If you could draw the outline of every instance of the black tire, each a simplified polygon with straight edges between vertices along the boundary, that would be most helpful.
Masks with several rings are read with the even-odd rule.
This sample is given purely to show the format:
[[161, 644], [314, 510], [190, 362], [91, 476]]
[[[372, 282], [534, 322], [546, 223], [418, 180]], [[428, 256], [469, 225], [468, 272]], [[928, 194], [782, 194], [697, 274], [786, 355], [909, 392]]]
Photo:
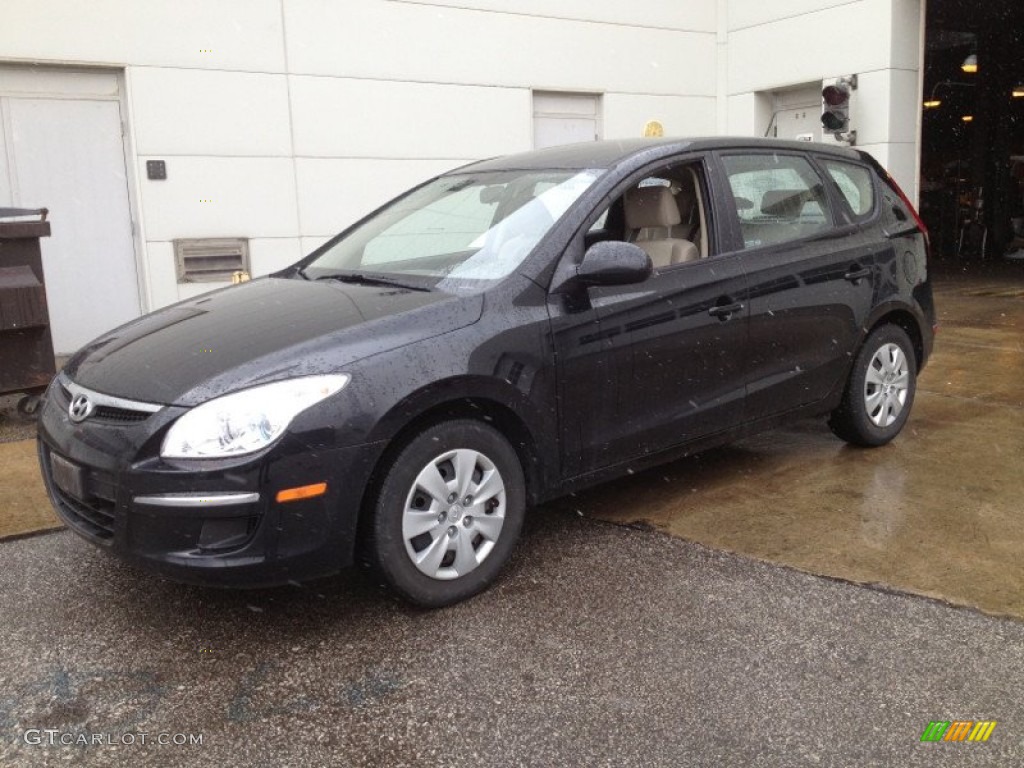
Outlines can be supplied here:
[[[446, 421], [432, 426], [410, 439], [385, 469], [373, 501], [363, 543], [365, 559], [397, 594], [419, 607], [436, 608], [462, 601], [488, 588], [507, 562], [519, 536], [525, 514], [526, 498], [524, 474], [517, 452], [497, 430], [480, 422], [467, 419]], [[461, 507], [462, 498], [441, 504], [435, 495], [420, 493], [419, 477], [433, 465], [443, 480], [446, 472], [452, 472], [446, 491], [460, 485], [454, 459], [441, 460], [445, 455], [458, 451], [457, 457], [483, 457], [471, 460], [474, 468], [461, 476], [471, 478], [469, 489], [483, 488], [484, 471], [496, 470], [504, 493], [484, 503]], [[406, 540], [402, 527], [408, 515], [422, 515], [423, 524], [433, 526], [431, 530]], [[467, 572], [458, 575], [454, 560], [459, 554], [476, 557], [484, 553], [477, 566], [466, 560]], [[444, 550], [438, 566], [414, 564], [413, 557], [424, 556]], [[492, 541], [482, 534], [484, 522], [490, 532], [500, 519], [499, 531]], [[427, 514], [450, 516], [431, 523]], [[445, 574], [445, 578], [427, 575], [427, 571]]]
[[[889, 442], [900, 432], [909, 416], [916, 392], [917, 364], [913, 345], [904, 329], [894, 325], [884, 325], [874, 330], [868, 337], [857, 356], [848, 380], [841, 404], [830, 416], [829, 425], [835, 435], [852, 444], [869, 447], [881, 446]], [[877, 377], [885, 378], [885, 373], [878, 368], [878, 357], [885, 357], [886, 348], [892, 349], [891, 345], [898, 347], [905, 361], [906, 381], [905, 398], [891, 423], [884, 423], [891, 414], [884, 414], [884, 406], [877, 406], [873, 411], [869, 405], [869, 394], [884, 399], [886, 395], [885, 385], [871, 384], [870, 389], [867, 381], [870, 369], [874, 369]], [[892, 386], [893, 397], [898, 399], [898, 387]]]

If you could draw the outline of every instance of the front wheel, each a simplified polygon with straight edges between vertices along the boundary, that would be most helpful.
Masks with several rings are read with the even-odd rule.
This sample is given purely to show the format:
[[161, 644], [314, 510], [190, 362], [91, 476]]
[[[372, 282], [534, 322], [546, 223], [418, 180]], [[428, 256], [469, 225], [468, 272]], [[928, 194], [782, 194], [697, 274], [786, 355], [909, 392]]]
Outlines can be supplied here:
[[397, 455], [385, 472], [373, 507], [367, 553], [372, 564], [394, 590], [408, 601], [423, 607], [439, 607], [463, 600], [484, 590], [494, 580], [510, 556], [520, 532], [525, 512], [525, 479], [517, 453], [499, 432], [487, 425], [471, 420], [451, 420], [429, 428], [412, 438]]
[[850, 443], [865, 446], [878, 446], [888, 443], [901, 431], [910, 413], [916, 390], [917, 367], [913, 346], [906, 332], [898, 326], [886, 325], [874, 330], [865, 342], [854, 363], [841, 404], [831, 415], [829, 425], [835, 434]]

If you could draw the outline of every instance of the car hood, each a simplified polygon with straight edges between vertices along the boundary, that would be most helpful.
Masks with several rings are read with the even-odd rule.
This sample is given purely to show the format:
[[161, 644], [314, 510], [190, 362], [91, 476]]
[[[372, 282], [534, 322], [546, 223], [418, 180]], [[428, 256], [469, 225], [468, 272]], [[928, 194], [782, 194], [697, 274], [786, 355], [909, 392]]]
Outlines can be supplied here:
[[299, 279], [266, 278], [227, 288], [159, 310], [101, 336], [74, 355], [63, 370], [77, 384], [104, 393], [145, 402], [191, 406], [231, 391], [289, 377], [343, 371], [345, 366], [361, 358], [450, 332], [478, 321], [482, 312], [483, 296], [454, 296], [440, 292], [420, 292], [397, 288]]

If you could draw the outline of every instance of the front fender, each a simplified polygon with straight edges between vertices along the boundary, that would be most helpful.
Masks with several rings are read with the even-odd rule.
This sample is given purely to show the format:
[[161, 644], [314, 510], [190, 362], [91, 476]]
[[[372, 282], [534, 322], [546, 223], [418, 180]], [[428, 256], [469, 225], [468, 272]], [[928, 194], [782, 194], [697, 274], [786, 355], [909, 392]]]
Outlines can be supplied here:
[[[367, 436], [370, 441], [385, 440], [392, 441], [403, 436], [408, 429], [435, 419], [450, 417], [478, 418], [498, 427], [520, 452], [528, 466], [524, 467], [531, 478], [532, 497], [536, 500], [547, 495], [547, 491], [558, 484], [559, 478], [557, 469], [560, 465], [557, 444], [557, 416], [552, 395], [544, 396], [535, 391], [524, 391], [508, 381], [489, 377], [467, 375], [446, 379], [418, 389], [397, 403], [383, 415]], [[544, 401], [551, 404], [546, 410], [537, 406]]]

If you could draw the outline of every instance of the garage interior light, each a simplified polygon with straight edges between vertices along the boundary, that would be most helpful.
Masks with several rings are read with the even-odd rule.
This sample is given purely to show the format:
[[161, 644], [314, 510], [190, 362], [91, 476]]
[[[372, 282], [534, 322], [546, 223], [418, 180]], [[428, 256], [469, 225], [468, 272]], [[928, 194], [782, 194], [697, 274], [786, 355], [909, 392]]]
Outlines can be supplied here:
[[[930, 94], [923, 102], [924, 109], [932, 109], [940, 107], [944, 102], [938, 96], [939, 90], [943, 88], [975, 88], [978, 81], [966, 82], [948, 80], [944, 80], [936, 83], [931, 90]], [[1024, 84], [1019, 88], [1024, 89]]]
[[977, 73], [978, 69], [978, 62], [976, 54], [970, 54], [963, 62], [961, 66], [962, 71], [966, 73]]

